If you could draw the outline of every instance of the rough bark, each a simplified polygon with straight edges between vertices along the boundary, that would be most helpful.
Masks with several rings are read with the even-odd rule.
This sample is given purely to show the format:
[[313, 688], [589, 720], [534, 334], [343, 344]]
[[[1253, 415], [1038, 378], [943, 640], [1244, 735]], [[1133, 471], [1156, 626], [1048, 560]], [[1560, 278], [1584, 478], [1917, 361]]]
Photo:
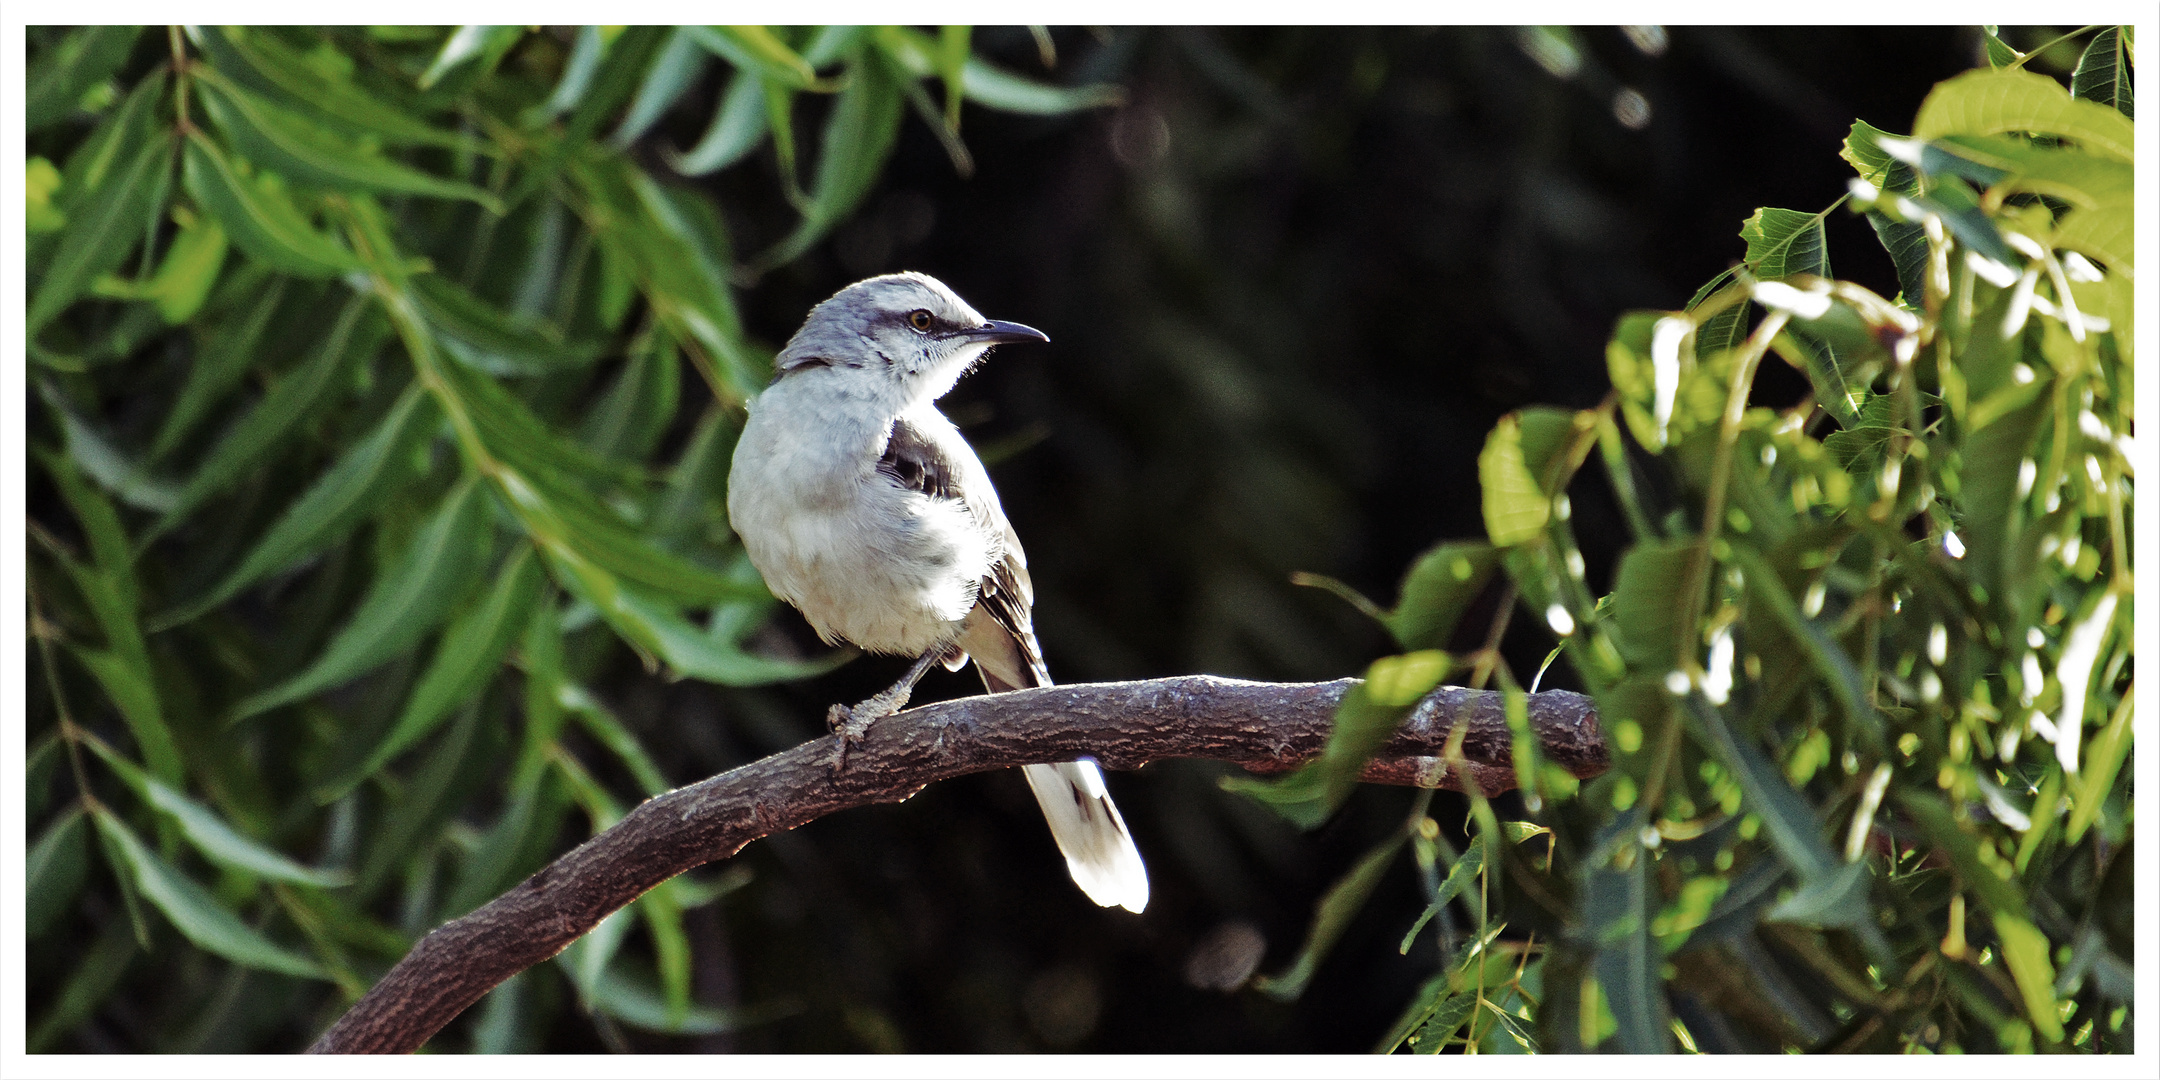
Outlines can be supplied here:
[[[1284, 772], [1318, 755], [1327, 739], [1336, 707], [1355, 679], [1316, 684], [1278, 684], [1190, 676], [1138, 682], [1065, 685], [959, 699], [912, 709], [878, 721], [848, 751], [844, 769], [835, 770], [835, 742], [819, 739], [646, 801], [620, 821], [488, 904], [431, 932], [309, 1049], [311, 1053], [411, 1053], [494, 986], [557, 953], [612, 913], [671, 876], [732, 855], [754, 840], [847, 808], [904, 800], [932, 782], [996, 768], [1090, 757], [1111, 769], [1137, 769], [1152, 760], [1185, 757], [1230, 761], [1257, 772]], [[1444, 760], [1451, 731], [1463, 723], [1462, 768], [1487, 795], [1514, 788], [1509, 731], [1499, 693], [1444, 687], [1425, 698], [1363, 771], [1369, 782], [1462, 789], [1461, 777]], [[1548, 759], [1584, 779], [1606, 771], [1610, 759], [1589, 698], [1562, 690], [1531, 695], [1529, 719]]]

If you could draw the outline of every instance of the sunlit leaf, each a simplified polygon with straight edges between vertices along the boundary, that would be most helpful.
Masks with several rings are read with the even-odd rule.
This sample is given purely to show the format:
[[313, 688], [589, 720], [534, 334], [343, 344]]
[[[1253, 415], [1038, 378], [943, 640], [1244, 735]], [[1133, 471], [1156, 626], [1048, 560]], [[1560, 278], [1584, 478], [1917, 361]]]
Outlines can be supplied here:
[[1483, 590], [1498, 562], [1498, 551], [1489, 544], [1470, 540], [1442, 544], [1423, 554], [1405, 576], [1396, 608], [1388, 614], [1387, 625], [1398, 643], [1406, 650], [1444, 648], [1458, 621]]
[[2127, 118], [2134, 118], [2134, 97], [2132, 83], [2130, 44], [2122, 27], [2106, 27], [2096, 34], [2081, 56], [2071, 80], [2071, 96], [2115, 108]]
[[1923, 103], [1914, 124], [1915, 138], [1933, 139], [1948, 135], [1991, 135], [2020, 131], [2059, 136], [2076, 141], [2090, 152], [2125, 161], [2132, 160], [2133, 135], [2131, 119], [2111, 106], [2074, 98], [2056, 80], [2022, 68], [1993, 71], [1969, 71], [1938, 84]]

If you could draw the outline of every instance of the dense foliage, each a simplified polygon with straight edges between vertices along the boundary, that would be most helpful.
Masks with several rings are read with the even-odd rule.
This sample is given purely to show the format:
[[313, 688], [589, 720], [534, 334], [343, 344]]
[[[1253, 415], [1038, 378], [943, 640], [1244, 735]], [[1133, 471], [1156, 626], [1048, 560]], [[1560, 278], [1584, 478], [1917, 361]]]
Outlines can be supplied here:
[[[868, 202], [905, 131], [927, 134], [948, 176], [974, 172], [961, 115], [1086, 116], [1122, 94], [1083, 75], [1064, 87], [1011, 74], [1053, 38], [1012, 31], [992, 64], [966, 29], [375, 29], [333, 31], [103, 28], [32, 33], [30, 91], [32, 1048], [290, 1048], [306, 1041], [430, 926], [475, 907], [638, 798], [691, 779], [677, 745], [717, 740], [730, 758], [811, 736], [817, 708], [761, 690], [844, 662], [789, 632], [725, 526], [723, 487], [732, 434], [825, 249], [871, 273], [923, 225], [911, 201]], [[1187, 983], [1243, 993], [1249, 1018], [1338, 991], [1315, 975], [1387, 909], [1373, 900], [1407, 861], [1426, 914], [1379, 931], [1416, 976], [1351, 974], [1404, 1010], [1382, 1049], [1918, 1049], [2127, 1048], [2130, 940], [2130, 77], [2127, 31], [2092, 34], [2067, 90], [1991, 32], [1992, 66], [1938, 86], [1903, 138], [1853, 126], [1853, 193], [1821, 213], [1763, 208], [1745, 223], [1746, 261], [1679, 310], [1623, 317], [1606, 353], [1614, 392], [1593, 410], [1530, 409], [1502, 418], [1477, 462], [1486, 540], [1447, 543], [1417, 561], [1383, 623], [1400, 647], [1345, 711], [1335, 753], [1308, 772], [1230, 796], [1187, 782], [1166, 796], [1150, 864], [1219, 896], [1250, 874], [1212, 851], [1229, 834], [1285, 863], [1252, 795], [1299, 827], [1342, 829], [1356, 754], [1420, 692], [1446, 676], [1520, 689], [1503, 643], [1540, 626], [1560, 643], [1549, 677], [1597, 694], [1620, 765], [1581, 791], [1547, 776], [1522, 800], [1472, 800], [1466, 836], [1419, 796], [1325, 894], [1302, 948], [1258, 979], [1250, 924], [1230, 922], [1192, 944]], [[753, 1030], [795, 1015], [822, 1025], [776, 1047], [906, 1046], [893, 992], [742, 939], [750, 987], [736, 987], [719, 910], [748, 937], [830, 904], [848, 965], [880, 972], [908, 951], [957, 955], [953, 1013], [1023, 1014], [1042, 1046], [1075, 1046], [1096, 1026], [1106, 991], [1088, 963], [1054, 965], [1011, 994], [1009, 962], [923, 910], [956, 891], [1010, 898], [983, 827], [931, 813], [952, 846], [898, 854], [867, 830], [835, 857], [778, 837], [776, 874], [737, 864], [669, 882], [541, 969], [508, 983], [435, 1045], [491, 1051], [561, 1045], [557, 1018], [584, 1013], [601, 1043]], [[1206, 512], [1157, 512], [1190, 539], [1196, 608], [1188, 656], [1305, 676], [1365, 647], [1342, 612], [1294, 616], [1258, 567], [1328, 551], [1341, 509], [1313, 462], [1362, 452], [1341, 417], [1316, 404], [1276, 433], [1260, 400], [1304, 378], [1295, 329], [1254, 298], [1287, 285], [1227, 260], [1191, 292], [1121, 298], [1210, 414], [1170, 422], [1209, 439], [1124, 500], [1145, 511], [1184, 489]], [[1203, 280], [1196, 191], [1291, 124], [1278, 94], [1322, 83], [1360, 108], [1397, 54], [1357, 37], [1290, 38], [1253, 73], [1201, 36], [1176, 47], [1263, 120], [1171, 149], [1163, 111], [1123, 109], [1108, 133], [1161, 244], [1116, 266], [1133, 279]], [[1164, 620], [1124, 641], [1060, 615], [1049, 575], [1043, 617], [1054, 664], [1106, 675]], [[1847, 210], [1863, 211], [1896, 270], [1893, 300], [1831, 275], [1829, 243]], [[660, 721], [650, 672], [737, 689]], [[1588, 47], [1564, 31], [1522, 32], [1511, 45], [1555, 75]], [[1007, 494], [1039, 564], [1087, 565], [1081, 541], [1026, 530], [1026, 492]], [[1270, 331], [1226, 345], [1179, 303]], [[891, 893], [851, 898], [835, 861], [874, 867]], [[1771, 354], [1801, 373], [1802, 401], [1771, 400]], [[1236, 515], [1269, 506], [1295, 521], [1246, 540]], [[1344, 145], [1317, 122], [1296, 153], [1324, 163]], [[1626, 541], [1575, 531], [1608, 498]], [[1171, 572], [1101, 575], [1110, 603]], [[1609, 595], [1585, 555], [1624, 546]], [[1130, 35], [1103, 46], [1093, 71], [1133, 54]], [[994, 459], [1042, 438], [1023, 430], [990, 447]]]

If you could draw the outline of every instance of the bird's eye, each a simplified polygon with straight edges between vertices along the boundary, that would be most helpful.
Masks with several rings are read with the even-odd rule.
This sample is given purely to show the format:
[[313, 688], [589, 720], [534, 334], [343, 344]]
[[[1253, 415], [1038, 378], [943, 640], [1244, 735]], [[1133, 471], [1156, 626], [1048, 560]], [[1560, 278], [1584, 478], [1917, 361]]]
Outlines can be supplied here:
[[926, 332], [931, 328], [933, 321], [931, 313], [926, 310], [919, 309], [910, 313], [907, 318], [910, 325], [919, 332]]

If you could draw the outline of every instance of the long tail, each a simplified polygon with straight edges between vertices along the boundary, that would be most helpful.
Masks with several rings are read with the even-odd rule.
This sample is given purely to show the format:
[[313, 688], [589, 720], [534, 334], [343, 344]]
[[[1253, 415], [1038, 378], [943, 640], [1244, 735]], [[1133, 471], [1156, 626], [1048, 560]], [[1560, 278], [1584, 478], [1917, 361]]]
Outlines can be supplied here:
[[[1022, 771], [1038, 801], [1074, 881], [1090, 899], [1104, 907], [1120, 906], [1135, 913], [1143, 912], [1149, 898], [1149, 882], [1140, 854], [1107, 789], [1100, 768], [1092, 761], [1023, 766]], [[1030, 632], [1024, 631], [1026, 641], [1004, 629], [979, 608], [957, 644], [972, 656], [988, 690], [992, 693], [1051, 684]]]

